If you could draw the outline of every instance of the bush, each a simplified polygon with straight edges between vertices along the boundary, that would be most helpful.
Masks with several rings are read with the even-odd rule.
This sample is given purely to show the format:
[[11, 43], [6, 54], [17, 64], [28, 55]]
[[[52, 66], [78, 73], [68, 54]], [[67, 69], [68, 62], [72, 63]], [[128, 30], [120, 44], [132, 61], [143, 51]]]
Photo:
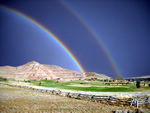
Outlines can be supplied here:
[[138, 81], [140, 80], [136, 81], [136, 87], [139, 88], [140, 88], [140, 81]]
[[0, 81], [7, 81], [7, 78], [4, 78], [0, 77]]
[[7, 78], [4, 78], [5, 81], [7, 81]]
[[40, 87], [41, 83], [41, 81], [39, 84]]

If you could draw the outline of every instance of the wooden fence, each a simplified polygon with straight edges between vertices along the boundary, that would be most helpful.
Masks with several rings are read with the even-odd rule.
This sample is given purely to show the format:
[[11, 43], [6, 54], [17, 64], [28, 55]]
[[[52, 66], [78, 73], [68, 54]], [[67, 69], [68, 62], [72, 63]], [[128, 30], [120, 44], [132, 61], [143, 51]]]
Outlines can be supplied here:
[[13, 87], [17, 87], [31, 90], [32, 91], [38, 92], [51, 94], [52, 95], [56, 95], [65, 96], [69, 98], [71, 98], [83, 100], [89, 101], [98, 102], [111, 105], [120, 105], [135, 106], [138, 108], [140, 106], [149, 106], [150, 104], [150, 97], [138, 97], [123, 99], [121, 99], [110, 96], [91, 95], [78, 93], [66, 92], [64, 92], [60, 90], [53, 90], [36, 88], [29, 86], [14, 85], [3, 83], [0, 82], [0, 84], [7, 85]]

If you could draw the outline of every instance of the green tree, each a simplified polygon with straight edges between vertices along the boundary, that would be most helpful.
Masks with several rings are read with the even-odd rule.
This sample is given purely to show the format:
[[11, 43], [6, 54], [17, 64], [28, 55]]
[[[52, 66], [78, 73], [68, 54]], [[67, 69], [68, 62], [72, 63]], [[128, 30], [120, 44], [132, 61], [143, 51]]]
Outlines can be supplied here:
[[119, 79], [120, 80], [124, 80], [121, 76]]
[[140, 80], [136, 81], [136, 87], [139, 88], [140, 88], [140, 81], [138, 81]]

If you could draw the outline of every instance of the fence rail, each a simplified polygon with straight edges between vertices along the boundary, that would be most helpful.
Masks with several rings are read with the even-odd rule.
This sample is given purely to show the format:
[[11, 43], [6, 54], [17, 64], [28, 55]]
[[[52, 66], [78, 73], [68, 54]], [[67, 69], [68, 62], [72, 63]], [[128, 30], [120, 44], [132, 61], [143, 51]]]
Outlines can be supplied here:
[[31, 90], [32, 91], [38, 92], [51, 94], [54, 95], [67, 96], [65, 97], [77, 99], [90, 101], [103, 103], [113, 105], [118, 104], [130, 106], [136, 106], [138, 108], [140, 106], [144, 106], [148, 105], [149, 107], [150, 103], [150, 97], [146, 97], [142, 98], [143, 97], [137, 97], [125, 99], [121, 99], [110, 96], [92, 95], [78, 93], [64, 92], [60, 90], [54, 90], [44, 89], [38, 88], [34, 88], [30, 86], [13, 85], [11, 84], [1, 83], [0, 81], [0, 84], [7, 85], [13, 87], [17, 87]]

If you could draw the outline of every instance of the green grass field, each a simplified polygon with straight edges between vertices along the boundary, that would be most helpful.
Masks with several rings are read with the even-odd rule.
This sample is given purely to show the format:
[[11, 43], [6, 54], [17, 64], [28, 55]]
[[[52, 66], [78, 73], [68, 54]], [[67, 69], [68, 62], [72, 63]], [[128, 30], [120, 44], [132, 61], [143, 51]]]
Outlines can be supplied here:
[[[70, 81], [66, 82], [60, 81], [59, 82], [50, 80], [42, 80], [40, 81], [29, 81], [33, 84], [37, 86], [50, 87], [52, 88], [65, 89], [73, 90], [86, 91], [103, 92], [131, 92], [146, 91], [150, 91], [150, 87], [146, 86], [145, 87], [142, 83], [140, 88], [136, 88], [136, 85], [134, 84], [120, 85], [122, 84], [112, 84], [114, 83], [107, 84], [102, 82], [96, 81], [85, 82], [83, 81]], [[41, 84], [38, 83], [42, 82], [41, 83]]]

